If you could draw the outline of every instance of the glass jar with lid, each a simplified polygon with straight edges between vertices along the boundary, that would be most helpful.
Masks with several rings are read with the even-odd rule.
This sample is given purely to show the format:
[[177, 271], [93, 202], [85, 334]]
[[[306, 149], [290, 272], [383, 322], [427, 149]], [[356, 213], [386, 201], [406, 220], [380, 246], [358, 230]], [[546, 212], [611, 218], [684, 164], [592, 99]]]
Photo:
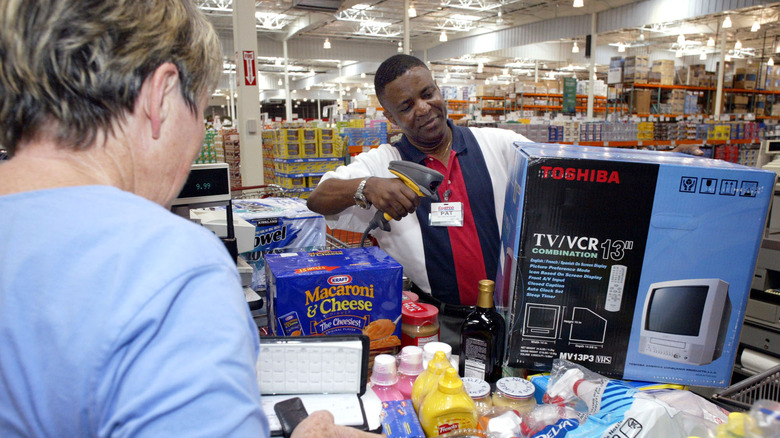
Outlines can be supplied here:
[[531, 412], [537, 405], [534, 395], [534, 387], [532, 383], [525, 379], [518, 377], [506, 377], [499, 379], [496, 383], [496, 389], [492, 397], [493, 406], [508, 407], [518, 412], [521, 416]]
[[480, 417], [489, 412], [493, 405], [491, 395], [491, 389], [489, 384], [485, 380], [473, 377], [463, 377], [462, 380], [466, 391], [474, 401], [477, 407], [478, 414]]

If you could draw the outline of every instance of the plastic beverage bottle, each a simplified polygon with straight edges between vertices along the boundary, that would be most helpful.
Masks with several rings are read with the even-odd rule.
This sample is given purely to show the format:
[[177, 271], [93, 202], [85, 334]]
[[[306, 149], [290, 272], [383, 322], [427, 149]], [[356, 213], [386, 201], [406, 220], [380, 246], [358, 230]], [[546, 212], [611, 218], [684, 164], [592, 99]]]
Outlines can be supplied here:
[[402, 349], [400, 357], [400, 363], [398, 367], [398, 371], [399, 377], [395, 387], [400, 391], [404, 398], [411, 400], [411, 396], [413, 385], [418, 376], [423, 372], [422, 360], [423, 354], [422, 348], [415, 346], [407, 346]]
[[476, 428], [478, 419], [476, 404], [466, 392], [455, 368], [448, 368], [440, 380], [436, 389], [426, 396], [419, 410], [419, 419], [426, 437], [433, 437], [460, 430]]
[[[437, 351], [434, 355], [433, 359], [428, 363], [428, 367], [418, 376], [413, 385], [411, 399], [414, 407], [418, 411], [423, 398], [430, 388], [435, 388], [440, 378], [446, 369], [452, 367], [443, 351]], [[432, 385], [428, 383], [433, 382]]]
[[398, 377], [396, 369], [396, 361], [394, 356], [387, 354], [380, 354], [375, 357], [370, 379], [371, 383], [371, 387], [374, 392], [381, 401], [386, 401], [403, 400], [404, 396], [401, 393], [395, 386], [398, 381]]

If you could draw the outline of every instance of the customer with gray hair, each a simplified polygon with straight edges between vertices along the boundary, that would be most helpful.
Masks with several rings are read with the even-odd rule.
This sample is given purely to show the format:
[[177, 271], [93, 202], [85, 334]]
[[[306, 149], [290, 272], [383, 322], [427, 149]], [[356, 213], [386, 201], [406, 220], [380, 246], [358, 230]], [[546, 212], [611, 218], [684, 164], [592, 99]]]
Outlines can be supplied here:
[[[216, 33], [190, 0], [0, 0], [0, 145], [8, 150], [11, 158], [0, 166], [0, 425], [1, 437], [151, 436], [222, 437], [268, 436], [270, 428], [262, 410], [255, 369], [259, 347], [257, 329], [248, 310], [235, 264], [215, 234], [171, 213], [168, 207], [184, 184], [204, 137], [203, 111], [221, 70], [221, 52]], [[361, 432], [333, 425], [332, 415], [321, 411], [302, 423], [298, 436], [358, 436]]]

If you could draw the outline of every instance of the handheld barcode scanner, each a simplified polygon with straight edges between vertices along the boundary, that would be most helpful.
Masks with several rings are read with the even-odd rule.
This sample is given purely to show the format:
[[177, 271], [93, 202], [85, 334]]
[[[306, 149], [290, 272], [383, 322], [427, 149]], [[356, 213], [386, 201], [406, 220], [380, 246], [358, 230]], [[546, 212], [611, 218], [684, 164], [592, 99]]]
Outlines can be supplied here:
[[[440, 200], [436, 190], [443, 180], [444, 176], [439, 172], [435, 170], [416, 163], [404, 161], [391, 161], [387, 169], [399, 178], [420, 197], [426, 197], [436, 201]], [[391, 231], [389, 221], [393, 219], [390, 215], [381, 211], [378, 211], [363, 234], [360, 245], [362, 247], [370, 231], [376, 228], [386, 231]]]

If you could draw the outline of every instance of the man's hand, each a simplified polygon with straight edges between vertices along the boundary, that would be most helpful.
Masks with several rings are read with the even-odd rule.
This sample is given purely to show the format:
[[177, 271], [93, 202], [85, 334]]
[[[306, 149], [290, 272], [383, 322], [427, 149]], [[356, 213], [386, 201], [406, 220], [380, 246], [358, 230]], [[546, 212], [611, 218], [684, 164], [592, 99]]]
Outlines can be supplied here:
[[676, 146], [671, 152], [680, 152], [696, 156], [700, 156], [705, 153], [700, 149], [698, 145], [690, 144], [682, 144]]
[[390, 215], [393, 219], [398, 220], [415, 211], [420, 202], [420, 197], [399, 178], [385, 178], [373, 177], [368, 180], [364, 188], [364, 193], [367, 199], [379, 210]]
[[331, 413], [324, 410], [313, 412], [296, 427], [292, 433], [291, 438], [376, 438], [380, 436], [372, 433], [362, 431], [349, 427], [335, 425], [333, 417]]

